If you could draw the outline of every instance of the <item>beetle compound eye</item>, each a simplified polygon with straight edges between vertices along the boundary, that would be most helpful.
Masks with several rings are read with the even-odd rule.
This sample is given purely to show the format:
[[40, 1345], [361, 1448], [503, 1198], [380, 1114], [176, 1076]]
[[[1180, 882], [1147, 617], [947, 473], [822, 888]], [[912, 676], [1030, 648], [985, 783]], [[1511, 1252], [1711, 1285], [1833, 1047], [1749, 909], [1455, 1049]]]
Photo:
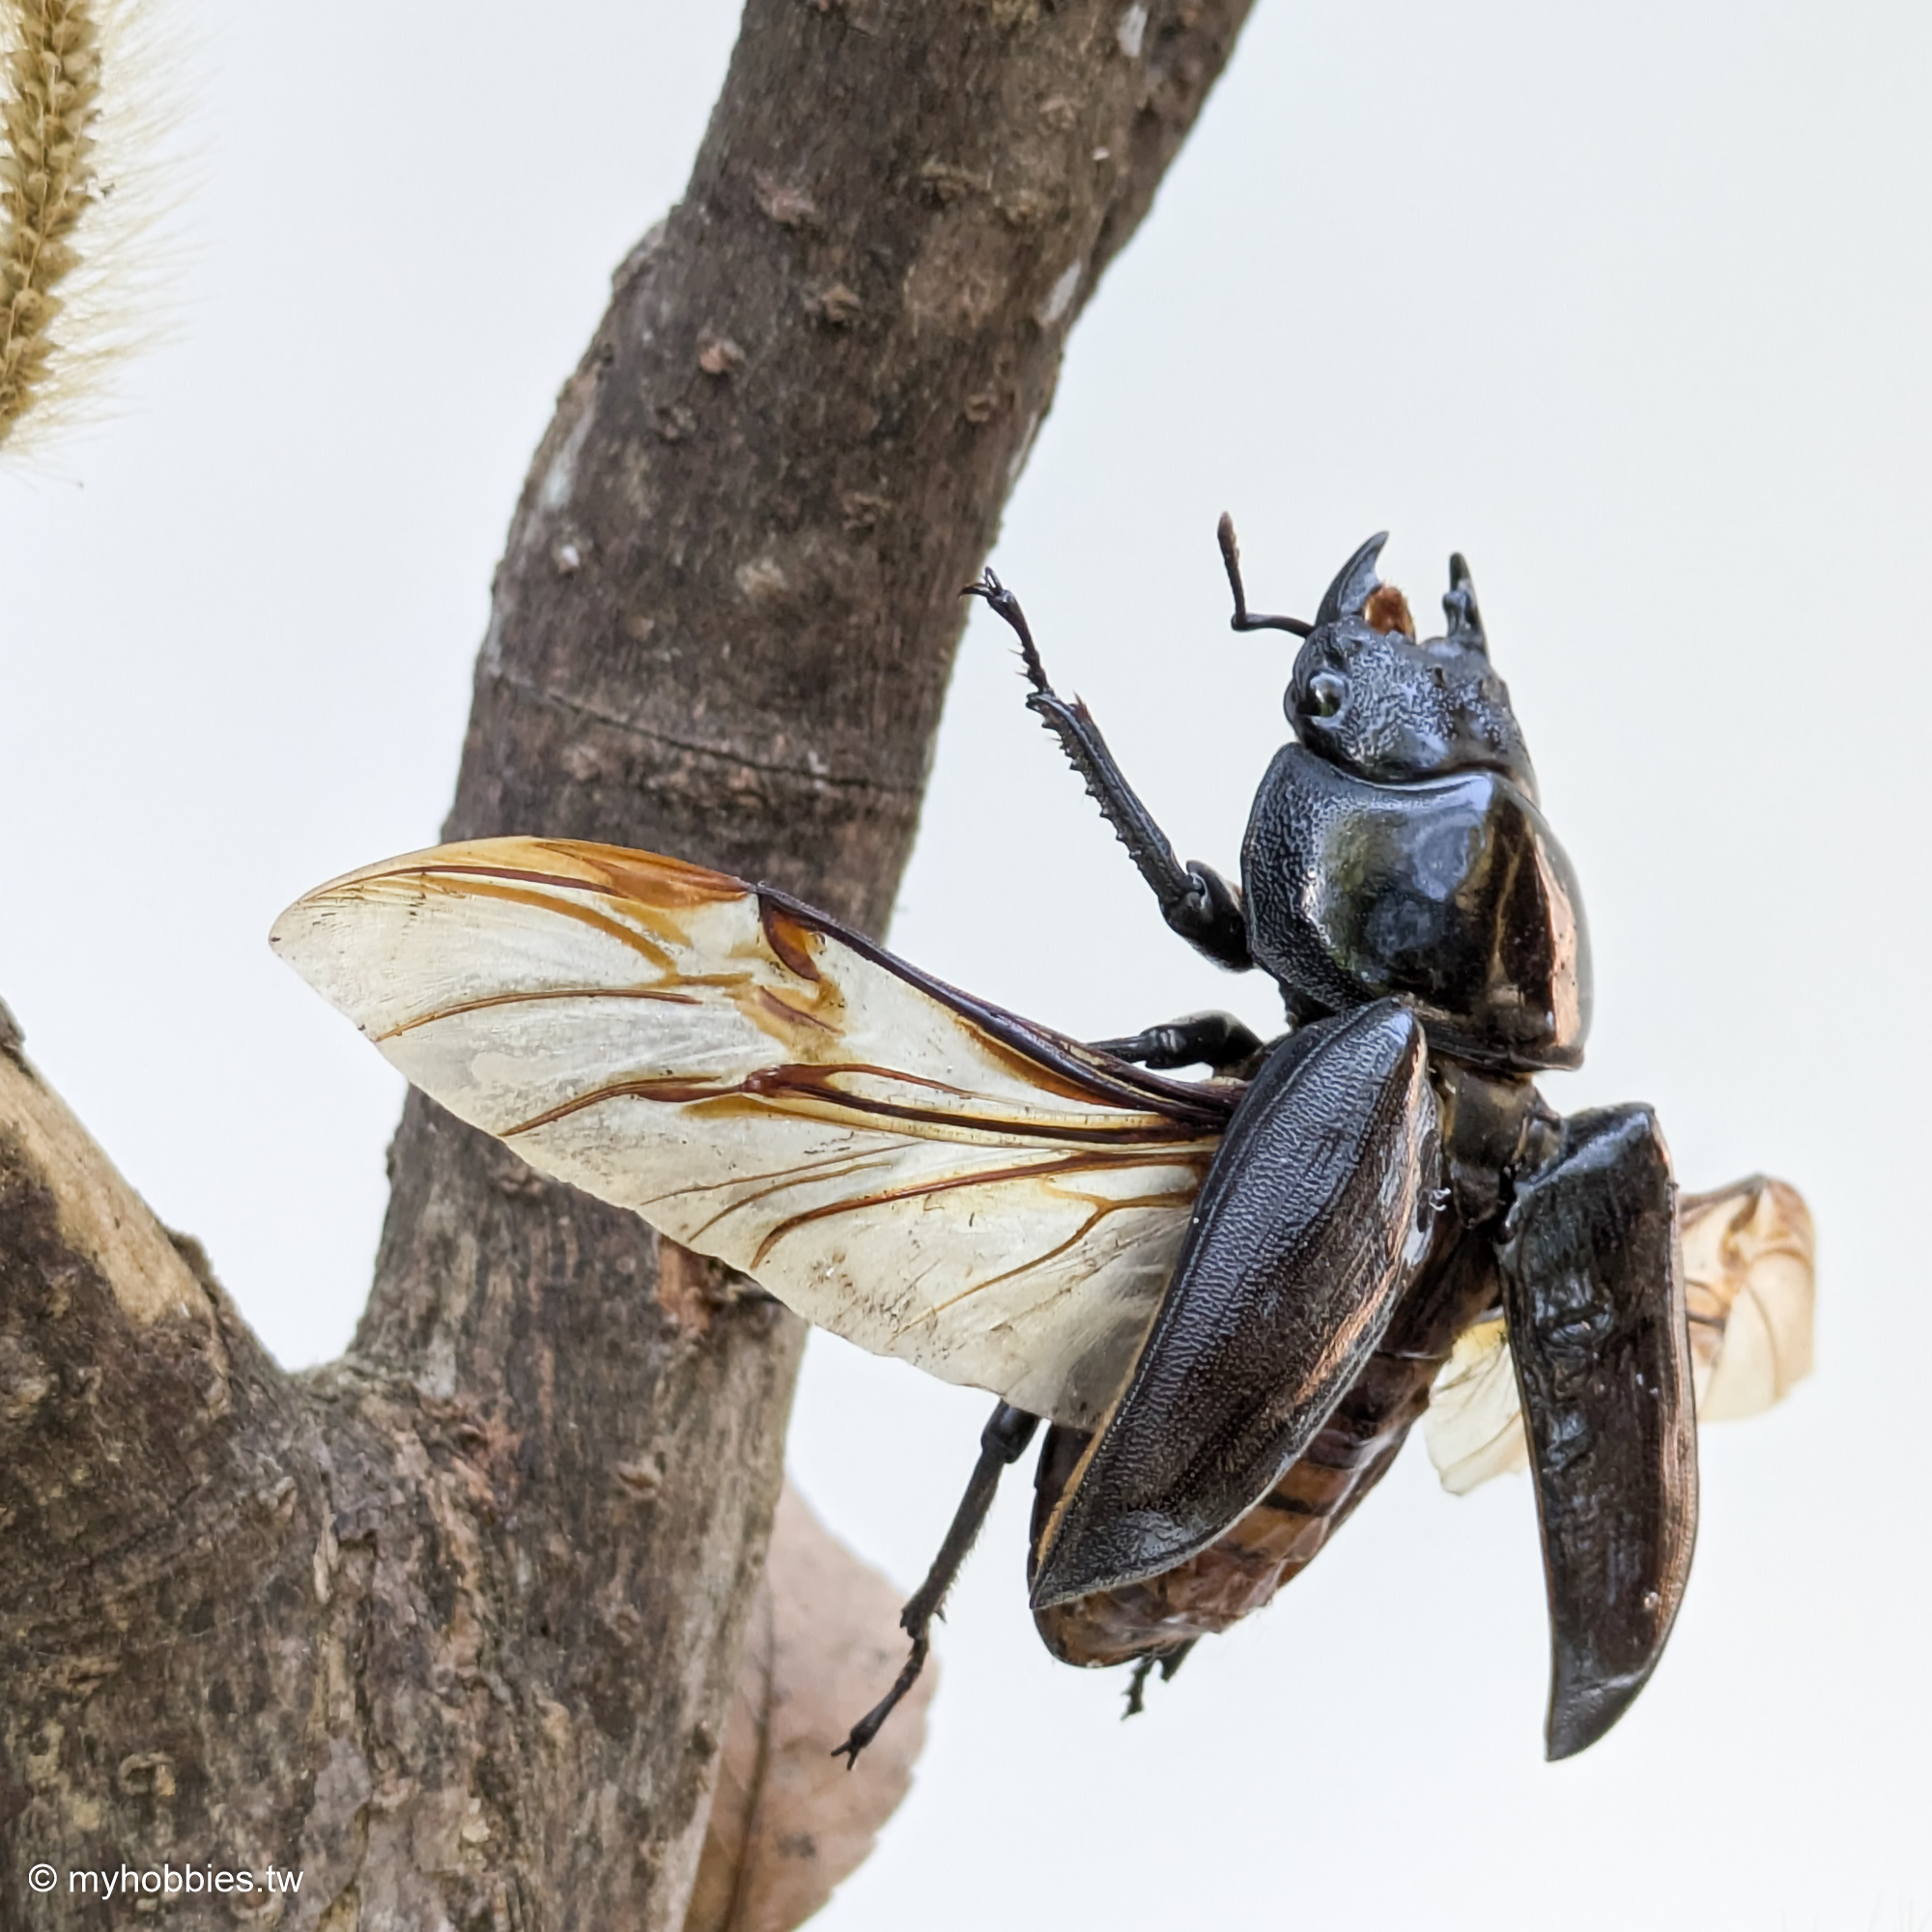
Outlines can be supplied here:
[[1323, 670], [1316, 674], [1310, 681], [1307, 693], [1307, 702], [1310, 715], [1317, 718], [1330, 718], [1340, 711], [1348, 694], [1348, 684], [1345, 677], [1335, 671]]

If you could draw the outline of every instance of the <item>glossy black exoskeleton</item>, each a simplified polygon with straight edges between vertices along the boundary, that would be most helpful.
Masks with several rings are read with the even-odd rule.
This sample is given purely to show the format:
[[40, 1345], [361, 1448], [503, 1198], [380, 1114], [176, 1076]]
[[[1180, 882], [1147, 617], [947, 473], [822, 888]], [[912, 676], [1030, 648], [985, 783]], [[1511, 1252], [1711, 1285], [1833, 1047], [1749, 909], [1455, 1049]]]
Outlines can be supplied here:
[[[1531, 1447], [1552, 1625], [1551, 1757], [1584, 1748], [1615, 1721], [1655, 1667], [1681, 1600], [1694, 1534], [1697, 1465], [1671, 1166], [1651, 1112], [1634, 1105], [1561, 1120], [1536, 1094], [1534, 1073], [1579, 1064], [1591, 1015], [1588, 938], [1574, 870], [1538, 807], [1535, 774], [1505, 687], [1493, 670], [1467, 566], [1452, 557], [1442, 637], [1418, 639], [1403, 597], [1378, 581], [1378, 535], [1345, 563], [1310, 623], [1248, 612], [1231, 524], [1220, 532], [1238, 630], [1280, 628], [1302, 636], [1285, 701], [1293, 735], [1264, 776], [1247, 826], [1239, 889], [1204, 865], [1181, 863], [1119, 769], [1087, 709], [1053, 691], [1018, 603], [990, 572], [972, 587], [1017, 634], [1037, 713], [1055, 734], [1179, 935], [1226, 969], [1262, 968], [1280, 987], [1291, 1030], [1267, 1045], [1229, 1014], [1201, 1014], [1100, 1046], [1155, 1069], [1201, 1064], [1248, 1081], [1200, 1197], [1163, 1303], [1125, 1389], [1092, 1438], [1055, 1425], [1041, 1458], [1031, 1597], [1048, 1645], [1070, 1662], [1177, 1662], [1185, 1646], [1135, 1639], [1109, 1649], [1094, 1635], [1114, 1596], [1191, 1562], [1267, 1498], [1389, 1347], [1398, 1356], [1499, 1310], [1506, 1316]], [[908, 1623], [923, 1656], [924, 1624], [1032, 1423], [1004, 1405], [989, 1427], [976, 1487]], [[856, 1752], [891, 1700], [853, 1732]]]
[[[1262, 779], [1244, 842], [1240, 894], [1204, 865], [1181, 866], [1123, 780], [1087, 712], [1053, 693], [1021, 628], [1036, 689], [1029, 702], [1060, 739], [1181, 935], [1226, 968], [1262, 967], [1279, 983], [1292, 1019], [1302, 1020], [1393, 996], [1422, 1021], [1434, 1049], [1465, 1064], [1510, 1074], [1578, 1065], [1589, 1019], [1590, 973], [1580, 898], [1568, 860], [1538, 810], [1534, 773], [1504, 685], [1492, 670], [1466, 565], [1453, 557], [1445, 637], [1419, 642], [1406, 633], [1407, 605], [1376, 580], [1382, 536], [1363, 544], [1329, 588], [1294, 664], [1284, 708], [1294, 733]], [[979, 593], [1019, 627], [1025, 622], [1010, 595], [990, 579]], [[1223, 528], [1232, 576], [1239, 583], [1231, 529]], [[1257, 625], [1237, 592], [1237, 627]]]

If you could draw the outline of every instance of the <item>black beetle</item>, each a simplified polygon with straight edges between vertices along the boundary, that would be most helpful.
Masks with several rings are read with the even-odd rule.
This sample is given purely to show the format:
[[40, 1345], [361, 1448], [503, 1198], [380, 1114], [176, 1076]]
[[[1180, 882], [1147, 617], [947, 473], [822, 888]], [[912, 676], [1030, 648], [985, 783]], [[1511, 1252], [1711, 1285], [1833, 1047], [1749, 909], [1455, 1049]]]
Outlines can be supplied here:
[[[1404, 600], [1378, 582], [1378, 533], [1343, 565], [1310, 624], [1248, 612], [1231, 520], [1219, 528], [1239, 629], [1282, 628], [1303, 635], [1284, 705], [1294, 733], [1262, 780], [1243, 844], [1240, 894], [1206, 866], [1180, 866], [1083, 708], [1052, 691], [1019, 605], [989, 572], [974, 589], [1018, 635], [1038, 714], [1059, 739], [1179, 934], [1224, 968], [1262, 967], [1280, 986], [1293, 1030], [1269, 1050], [1229, 1015], [1208, 1015], [1104, 1045], [1110, 1053], [1159, 1067], [1197, 1062], [1249, 1076], [1146, 1351], [1104, 1428], [1071, 1463], [1037, 1524], [1031, 1591], [1037, 1612], [1140, 1581], [1196, 1557], [1280, 1482], [1360, 1375], [1402, 1307], [1452, 1296], [1463, 1323], [1499, 1299], [1506, 1312], [1532, 1433], [1556, 1650], [1548, 1750], [1562, 1757], [1596, 1740], [1634, 1697], [1660, 1656], [1687, 1580], [1696, 1515], [1696, 1456], [1683, 1283], [1675, 1259], [1670, 1162], [1649, 1109], [1634, 1105], [1561, 1121], [1539, 1099], [1531, 1074], [1580, 1064], [1592, 995], [1587, 934], [1573, 870], [1537, 807], [1534, 772], [1505, 687], [1492, 670], [1467, 565], [1452, 557], [1444, 637], [1418, 642]], [[1045, 1467], [1067, 1464], [1066, 1448], [1049, 1442]]]
[[1640, 1104], [1560, 1118], [1536, 1094], [1534, 1073], [1579, 1063], [1590, 1017], [1589, 947], [1575, 875], [1537, 806], [1534, 774], [1460, 556], [1451, 561], [1445, 636], [1419, 641], [1401, 594], [1378, 582], [1378, 535], [1349, 559], [1310, 623], [1248, 612], [1231, 524], [1219, 533], [1239, 629], [1283, 628], [1303, 637], [1286, 699], [1293, 735], [1263, 779], [1244, 839], [1241, 888], [1176, 857], [1084, 709], [1053, 692], [1018, 603], [990, 572], [972, 587], [1017, 634], [1037, 712], [1059, 739], [1179, 934], [1225, 968], [1263, 967], [1281, 987], [1290, 1029], [1270, 1043], [1219, 1012], [1084, 1045], [947, 987], [784, 895], [651, 854], [531, 838], [473, 841], [373, 866], [305, 895], [277, 922], [273, 943], [427, 1093], [545, 1171], [637, 1210], [667, 1236], [740, 1267], [816, 1322], [1002, 1398], [941, 1556], [902, 1618], [914, 1645], [897, 1684], [838, 1748], [854, 1760], [923, 1666], [929, 1625], [1009, 1465], [1046, 1416], [1030, 1560], [1031, 1602], [1048, 1647], [1073, 1663], [1136, 1662], [1130, 1711], [1152, 1666], [1170, 1675], [1194, 1639], [1252, 1610], [1308, 1560], [1388, 1465], [1456, 1350], [1486, 1334], [1492, 1369], [1512, 1359], [1538, 1500], [1554, 1640], [1548, 1752], [1578, 1751], [1613, 1723], [1655, 1668], [1685, 1588], [1697, 1517], [1692, 1368], [1712, 1374], [1732, 1302], [1767, 1251], [1797, 1261], [1782, 1299], [1753, 1293], [1779, 1372], [1729, 1410], [1765, 1406], [1804, 1370], [1809, 1321], [1809, 1231], [1795, 1194], [1756, 1180], [1697, 1203], [1697, 1223], [1730, 1231], [1688, 1309], [1677, 1195], [1656, 1119]]

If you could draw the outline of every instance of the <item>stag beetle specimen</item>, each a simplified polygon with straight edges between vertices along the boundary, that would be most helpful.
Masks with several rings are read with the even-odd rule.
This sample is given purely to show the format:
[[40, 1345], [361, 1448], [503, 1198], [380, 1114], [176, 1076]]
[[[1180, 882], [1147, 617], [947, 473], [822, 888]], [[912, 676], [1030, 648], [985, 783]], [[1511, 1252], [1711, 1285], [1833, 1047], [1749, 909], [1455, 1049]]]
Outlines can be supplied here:
[[[923, 1666], [929, 1626], [1010, 1464], [1045, 1419], [1028, 1574], [1038, 1630], [1065, 1662], [1135, 1664], [1128, 1707], [1196, 1641], [1256, 1608], [1308, 1561], [1386, 1468], [1436, 1388], [1431, 1447], [1459, 1490], [1511, 1462], [1520, 1404], [1541, 1522], [1555, 1658], [1547, 1746], [1563, 1757], [1601, 1737], [1649, 1678], [1684, 1593], [1697, 1516], [1693, 1373], [1727, 1413], [1765, 1406], [1807, 1366], [1809, 1226], [1792, 1191], [1761, 1180], [1680, 1204], [1656, 1119], [1641, 1105], [1559, 1117], [1537, 1095], [1535, 1073], [1579, 1063], [1591, 1010], [1588, 943], [1574, 872], [1538, 807], [1534, 773], [1461, 557], [1451, 559], [1445, 636], [1419, 641], [1402, 595], [1378, 582], [1378, 535], [1345, 564], [1310, 623], [1248, 611], [1231, 524], [1219, 533], [1239, 630], [1285, 629], [1302, 638], [1286, 698], [1293, 735], [1263, 778], [1243, 844], [1241, 887], [1177, 858], [1083, 708], [1053, 691], [1018, 603], [989, 571], [972, 587], [1016, 633], [1036, 712], [1058, 738], [1179, 934], [1225, 968], [1262, 967], [1280, 986], [1290, 1027], [1270, 1043], [1216, 1012], [1086, 1045], [946, 986], [781, 893], [655, 855], [533, 838], [454, 844], [363, 869], [307, 895], [277, 921], [272, 943], [428, 1094], [544, 1171], [638, 1211], [664, 1235], [741, 1268], [808, 1317], [865, 1346], [1002, 1397], [940, 1558], [902, 1617], [913, 1646], [897, 1683], [838, 1749], [854, 1761]], [[1725, 1348], [1732, 1304], [1750, 1308], [1748, 1347]]]

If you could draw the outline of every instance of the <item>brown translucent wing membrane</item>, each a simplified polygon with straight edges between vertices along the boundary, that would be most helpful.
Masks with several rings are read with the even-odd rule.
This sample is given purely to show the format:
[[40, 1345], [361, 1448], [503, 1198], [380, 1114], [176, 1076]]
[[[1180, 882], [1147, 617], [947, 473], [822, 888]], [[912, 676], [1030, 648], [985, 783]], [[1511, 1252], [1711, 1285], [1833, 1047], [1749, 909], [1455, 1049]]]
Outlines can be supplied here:
[[[1679, 1218], [1695, 1404], [1699, 1422], [1746, 1418], [1776, 1404], [1811, 1370], [1814, 1288], [1814, 1229], [1804, 1200], [1789, 1183], [1757, 1175], [1721, 1189], [1679, 1196]], [[1435, 1382], [1423, 1425], [1429, 1452], [1446, 1490], [1462, 1495], [1492, 1477], [1528, 1465], [1518, 1385], [1503, 1321], [1499, 1315], [1465, 1329]]]
[[1690, 1340], [1698, 1414], [1704, 1420], [1743, 1418], [1771, 1407], [1812, 1370], [1815, 1238], [1809, 1211], [1795, 1187], [1759, 1175], [1724, 1190], [1682, 1197], [1679, 1203]]
[[567, 841], [507, 838], [445, 846], [365, 868], [307, 894], [277, 920], [270, 943], [428, 1095], [547, 1173], [637, 1212], [669, 1237], [744, 1270], [810, 1320], [865, 1347], [1056, 1419], [1090, 1428], [1122, 1383], [1160, 1299], [1191, 1206], [1239, 1088], [1162, 1079], [958, 993], [782, 895], [659, 856]]

